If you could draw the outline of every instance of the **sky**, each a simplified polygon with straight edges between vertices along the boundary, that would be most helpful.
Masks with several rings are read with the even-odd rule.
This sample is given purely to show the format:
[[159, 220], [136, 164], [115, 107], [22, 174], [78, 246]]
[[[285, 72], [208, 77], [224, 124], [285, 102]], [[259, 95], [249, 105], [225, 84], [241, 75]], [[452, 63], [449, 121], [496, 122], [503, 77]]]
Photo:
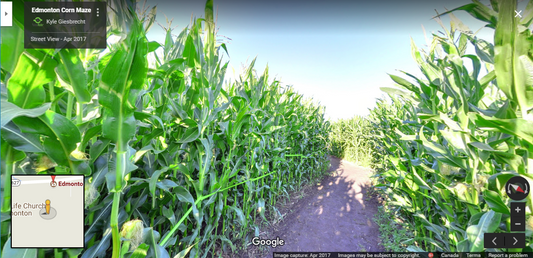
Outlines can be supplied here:
[[[258, 1], [252, 0], [214, 0], [214, 8], [218, 34], [227, 44], [229, 55], [224, 58], [230, 64], [226, 78], [234, 79], [253, 58], [257, 58], [255, 68], [260, 74], [268, 64], [270, 79], [274, 77], [284, 85], [291, 85], [300, 93], [307, 97], [311, 97], [317, 102], [326, 107], [326, 117], [333, 120], [350, 118], [356, 115], [362, 116], [368, 114], [368, 110], [375, 106], [376, 99], [385, 96], [379, 87], [391, 87], [395, 85], [387, 74], [401, 75], [400, 70], [417, 75], [421, 74], [411, 55], [410, 42], [412, 38], [419, 48], [426, 48], [425, 30], [429, 39], [442, 28], [433, 18], [437, 12], [441, 13], [472, 2], [464, 0], [413, 0], [395, 1], [327, 0], [323, 1], [283, 0]], [[186, 26], [190, 24], [191, 16], [198, 18], [204, 17], [204, 1], [186, 1], [148, 0], [147, 5], [157, 5], [157, 20], [162, 26], [166, 24], [165, 16], [173, 20], [174, 34], [178, 34]], [[459, 11], [454, 14], [473, 31], [481, 30], [478, 36], [492, 43], [493, 29], [483, 27], [485, 23], [471, 18], [465, 11]], [[165, 33], [158, 25], [154, 25], [148, 34], [148, 39], [163, 42]], [[450, 25], [448, 17], [443, 17], [443, 23], [449, 29]]]

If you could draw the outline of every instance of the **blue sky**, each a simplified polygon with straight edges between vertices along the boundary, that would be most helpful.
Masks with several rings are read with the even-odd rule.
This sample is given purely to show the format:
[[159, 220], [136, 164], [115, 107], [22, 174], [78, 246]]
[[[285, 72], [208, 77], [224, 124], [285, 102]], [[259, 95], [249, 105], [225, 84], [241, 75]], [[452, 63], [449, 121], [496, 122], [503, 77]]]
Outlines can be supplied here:
[[[418, 75], [418, 69], [411, 56], [410, 38], [420, 47], [426, 46], [422, 25], [426, 30], [429, 40], [432, 33], [442, 30], [439, 24], [431, 19], [436, 14], [435, 9], [440, 13], [471, 2], [466, 0], [384, 1], [359, 1], [355, 0], [305, 1], [300, 0], [286, 1], [273, 0], [267, 1], [215, 0], [214, 5], [217, 22], [218, 34], [230, 38], [227, 42], [230, 66], [229, 73], [226, 78], [232, 78], [234, 73], [240, 73], [242, 66], [257, 56], [256, 68], [258, 72], [262, 72], [268, 63], [270, 78], [276, 77], [284, 85], [291, 85], [306, 97], [311, 97], [326, 107], [326, 116], [334, 120], [368, 114], [368, 109], [374, 107], [377, 98], [384, 95], [379, 88], [395, 86], [386, 73], [400, 75], [399, 69]], [[191, 15], [198, 18], [204, 16], [204, 1], [166, 1], [148, 0], [148, 5], [158, 4], [157, 22], [166, 24], [164, 14], [173, 21], [176, 35], [190, 23]], [[472, 18], [466, 12], [460, 11], [454, 14], [474, 31], [484, 27], [483, 23]], [[163, 42], [164, 32], [159, 26], [154, 25], [148, 35], [149, 39]], [[492, 29], [483, 28], [478, 36], [492, 42]], [[445, 16], [443, 21], [449, 30], [449, 19]]]

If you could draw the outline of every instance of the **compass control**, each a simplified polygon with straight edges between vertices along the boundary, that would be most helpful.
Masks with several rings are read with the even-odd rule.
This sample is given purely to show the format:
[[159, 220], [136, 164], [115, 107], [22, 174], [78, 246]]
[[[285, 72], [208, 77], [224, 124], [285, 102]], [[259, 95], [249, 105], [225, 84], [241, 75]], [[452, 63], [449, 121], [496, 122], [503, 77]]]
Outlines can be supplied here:
[[510, 199], [517, 201], [523, 200], [524, 199], [528, 196], [530, 189], [530, 187], [528, 181], [524, 178], [520, 176], [515, 176], [508, 180], [506, 184], [506, 188], [505, 190]]

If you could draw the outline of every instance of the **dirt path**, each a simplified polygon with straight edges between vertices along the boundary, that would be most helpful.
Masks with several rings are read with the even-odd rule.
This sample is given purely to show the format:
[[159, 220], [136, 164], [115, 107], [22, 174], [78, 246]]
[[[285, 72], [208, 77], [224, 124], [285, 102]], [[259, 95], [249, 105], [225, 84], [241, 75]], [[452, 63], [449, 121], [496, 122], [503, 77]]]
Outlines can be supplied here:
[[273, 252], [296, 251], [302, 252], [321, 251], [341, 252], [346, 251], [384, 251], [379, 242], [378, 226], [374, 223], [373, 218], [379, 205], [377, 201], [366, 194], [370, 184], [370, 171], [339, 159], [331, 157], [330, 171], [336, 171], [332, 176], [325, 177], [319, 185], [313, 187], [309, 193], [292, 207], [292, 211], [287, 215], [274, 235], [285, 241], [285, 245], [271, 248], [265, 258], [273, 258]]

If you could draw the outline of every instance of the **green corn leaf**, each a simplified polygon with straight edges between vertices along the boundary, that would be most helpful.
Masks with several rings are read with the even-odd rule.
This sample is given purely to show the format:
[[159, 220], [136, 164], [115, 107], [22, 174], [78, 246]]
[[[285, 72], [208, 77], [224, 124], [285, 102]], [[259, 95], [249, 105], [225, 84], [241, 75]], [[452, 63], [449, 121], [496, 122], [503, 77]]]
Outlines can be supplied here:
[[215, 53], [214, 54], [215, 48], [215, 25], [213, 11], [213, 0], [207, 0], [205, 6], [205, 22], [207, 30], [207, 38], [205, 44], [205, 50], [207, 54], [206, 57], [206, 62], [207, 60], [209, 66], [211, 67], [215, 66], [216, 62]]
[[242, 209], [239, 208], [234, 206], [228, 206], [227, 208], [235, 212], [236, 216], [237, 214], [238, 221], [242, 226], [246, 225], [246, 220], [243, 212]]
[[380, 87], [380, 90], [388, 94], [393, 94], [408, 98], [413, 98], [411, 97], [412, 93], [400, 89], [388, 87]]
[[489, 177], [488, 181], [489, 185], [488, 189], [502, 193], [506, 192], [504, 188], [506, 183], [511, 177], [517, 176], [520, 174], [508, 172], [501, 172], [493, 175]]
[[[131, 172], [138, 168], [133, 163], [131, 158], [135, 156], [136, 150], [129, 146], [126, 152], [125, 150], [121, 155], [115, 152], [108, 152], [110, 158], [108, 164], [108, 171], [106, 175], [105, 174], [107, 185], [108, 191], [112, 192], [119, 189], [122, 189], [122, 187], [117, 180], [117, 172], [119, 181], [123, 179], [127, 175]], [[106, 145], [109, 144], [108, 140], [103, 139], [102, 146], [97, 146], [101, 149], [96, 150], [99, 151]], [[120, 188], [117, 187], [120, 186]]]
[[92, 162], [93, 162], [99, 157], [102, 155], [106, 155], [107, 153], [104, 152], [109, 145], [111, 141], [112, 140], [106, 139], [104, 137], [104, 139], [96, 141], [91, 147], [89, 153], [91, 163]]
[[109, 195], [109, 196], [102, 200], [102, 202], [92, 208], [95, 210], [97, 210], [96, 215], [93, 221], [94, 223], [89, 226], [84, 235], [86, 243], [97, 233], [103, 230], [102, 225], [103, 224], [105, 224], [106, 220], [108, 220], [111, 209], [112, 201], [111, 195]]
[[42, 106], [30, 109], [24, 109], [12, 103], [8, 102], [2, 97], [1, 104], [2, 109], [1, 112], [1, 127], [3, 127], [14, 118], [19, 116], [36, 117], [43, 115], [50, 107], [52, 103], [46, 103]]
[[419, 88], [414, 85], [406, 80], [398, 76], [393, 75], [389, 74], [392, 80], [399, 84], [399, 85], [412, 92], [418, 95], [420, 95], [420, 91]]
[[196, 49], [192, 35], [188, 35], [186, 40], [185, 45], [183, 52], [183, 56], [187, 61], [187, 65], [191, 68], [192, 68], [196, 67], [197, 63], [198, 63]]
[[441, 227], [435, 224], [428, 221], [425, 215], [420, 213], [421, 212], [418, 212], [413, 215], [416, 217], [425, 225], [428, 230], [434, 232], [436, 236], [439, 236], [443, 234], [444, 229]]
[[468, 239], [470, 243], [470, 252], [480, 252], [484, 250], [484, 233], [491, 233], [495, 231], [498, 227], [501, 219], [502, 214], [490, 210], [490, 211], [483, 213], [477, 225], [472, 225], [468, 226], [467, 231]]
[[477, 19], [489, 23], [489, 26], [493, 27], [496, 25], [497, 19], [497, 13], [489, 8], [479, 1], [477, 0], [473, 0], [474, 3], [468, 4], [445, 12], [437, 16], [438, 17], [454, 12], [458, 10], [463, 10], [467, 12]]
[[246, 114], [244, 108], [238, 115], [236, 120], [235, 123], [230, 123], [231, 139], [234, 141], [241, 132], [243, 126], [248, 123], [248, 119], [252, 116], [250, 114]]
[[185, 249], [181, 251], [176, 255], [175, 254], [174, 258], [185, 258], [186, 256], [189, 252], [196, 244], [192, 244], [194, 245], [191, 245]]
[[[516, 80], [518, 96], [518, 100], [522, 109], [529, 110], [533, 107], [533, 62], [526, 54], [519, 56], [516, 66], [517, 72], [516, 76]], [[529, 48], [533, 48], [533, 43], [529, 43]]]
[[495, 79], [496, 78], [496, 74], [495, 74], [494, 70], [493, 70], [480, 79], [479, 82], [480, 85], [483, 89], [487, 87], [489, 83]]
[[528, 27], [530, 27], [533, 22], [533, 1], [529, 1], [527, 5], [522, 18], [520, 22], [523, 26]]
[[5, 243], [3, 247], [2, 253], [2, 257], [23, 258], [36, 258], [37, 256], [37, 249], [12, 249], [11, 246], [11, 236]]
[[503, 119], [488, 117], [484, 115], [473, 113], [469, 113], [469, 117], [473, 120], [476, 125], [481, 128], [492, 128], [497, 131], [508, 134], [516, 136], [532, 144], [533, 144], [533, 122], [523, 119], [519, 118], [511, 119]]
[[415, 183], [421, 188], [429, 190], [432, 189], [429, 186], [419, 174], [415, 171], [413, 171], [412, 176]]
[[[150, 11], [150, 12], [145, 19], [147, 20], [144, 28], [145, 31], [148, 32], [154, 23], [156, 18], [157, 10], [157, 6], [154, 6]], [[151, 52], [150, 50], [149, 52]]]
[[464, 154], [467, 154], [467, 148], [465, 143], [463, 134], [459, 132], [455, 132], [446, 130], [441, 130], [440, 133], [442, 134], [443, 138], [447, 140], [448, 144], [455, 149], [455, 150]]
[[168, 167], [167, 167], [160, 170], [156, 170], [152, 176], [151, 177], [149, 183], [149, 189], [153, 199], [152, 206], [153, 207], [155, 207], [156, 198], [155, 197], [156, 184], [158, 181], [161, 174], [167, 171], [168, 171]]
[[130, 258], [145, 258], [147, 256], [147, 252], [149, 248], [149, 246], [147, 244], [143, 243], [137, 247], [135, 251], [133, 252]]
[[478, 57], [485, 62], [493, 64], [494, 62], [494, 46], [490, 43], [482, 39], [475, 37], [471, 36], [467, 36], [470, 41], [474, 46], [475, 47], [475, 51]]
[[496, 28], [494, 40], [495, 44], [495, 66], [496, 78], [498, 85], [511, 101], [519, 105], [522, 110], [522, 114], [525, 114], [529, 109], [533, 108], [533, 79], [530, 78], [533, 76], [533, 63], [527, 55], [532, 47], [532, 43], [525, 32], [519, 34], [517, 23], [518, 18], [514, 17], [516, 8], [516, 0], [509, 0], [500, 6], [499, 17], [499, 21]]
[[511, 169], [521, 174], [525, 174], [526, 173], [526, 169], [523, 157], [518, 155], [506, 152], [497, 151], [492, 153], [496, 161], [500, 162], [503, 164], [507, 164], [510, 168]]
[[64, 87], [68, 90], [74, 94], [79, 103], [87, 103], [91, 101], [91, 95], [87, 87], [87, 74], [84, 68], [77, 49], [62, 49], [58, 52], [61, 59], [61, 64], [56, 69], [57, 76], [63, 87]]
[[195, 203], [194, 199], [193, 197], [187, 189], [181, 186], [178, 186], [174, 188], [172, 192], [173, 192], [178, 199], [183, 202], [187, 202], [193, 205], [194, 207]]
[[486, 151], [496, 151], [489, 145], [484, 143], [478, 142], [470, 142], [469, 145], [471, 145], [479, 149]]
[[24, 109], [30, 109], [38, 107], [44, 104], [46, 95], [44, 90], [43, 85], [55, 79], [55, 74], [53, 70], [56, 64], [52, 59], [45, 57], [44, 60], [35, 60], [40, 63], [37, 63], [26, 54], [21, 55], [13, 74], [7, 82], [8, 97], [8, 101]]
[[161, 48], [161, 44], [155, 41], [152, 41], [148, 43], [148, 53], [152, 52], [159, 48], [160, 46]]
[[[1, 49], [2, 54], [1, 57], [2, 69], [5, 70], [11, 74], [13, 74], [14, 71], [19, 59], [24, 51], [24, 33], [23, 29], [16, 25], [15, 26], [7, 27], [2, 28], [1, 39], [2, 40]], [[15, 2], [14, 6], [15, 5], [21, 2]]]
[[209, 171], [213, 154], [212, 155], [213, 147], [213, 142], [212, 135], [209, 135], [207, 139], [205, 138], [200, 139], [203, 149], [206, 158], [202, 157], [202, 163], [203, 167], [201, 169], [200, 173], [205, 173]]
[[85, 131], [84, 136], [83, 134], [82, 140], [80, 144], [82, 149], [86, 149], [85, 148], [90, 140], [94, 137], [102, 133], [102, 127], [101, 125], [97, 125], [97, 126], [92, 127]]
[[92, 258], [103, 257], [105, 256], [110, 245], [111, 229], [112, 228], [107, 228], [104, 232], [102, 237], [100, 241], [96, 242], [93, 246], [89, 248], [82, 254], [81, 258]]
[[464, 160], [456, 157], [450, 154], [445, 147], [440, 144], [433, 142], [429, 141], [425, 138], [421, 128], [420, 134], [419, 132], [420, 139], [416, 141], [418, 141], [422, 143], [424, 148], [435, 158], [440, 161], [456, 167], [460, 167], [461, 168], [466, 169], [466, 165]]
[[145, 36], [138, 31], [133, 31], [117, 51], [113, 53], [111, 59], [102, 74], [99, 92], [99, 102], [105, 109], [104, 115], [103, 132], [104, 136], [112, 140], [118, 145], [120, 150], [126, 150], [127, 143], [132, 138], [135, 133], [136, 123], [135, 125], [134, 111], [135, 103], [146, 79], [147, 71], [147, 62], [146, 58], [148, 46]]
[[230, 247], [233, 253], [234, 252], [235, 252], [236, 247], [235, 246], [231, 240], [230, 240], [226, 237], [222, 235], [218, 236], [218, 238], [224, 243], [228, 244]]
[[175, 225], [176, 221], [175, 215], [173, 210], [165, 207], [163, 207], [162, 214], [170, 221], [171, 225]]
[[460, 252], [468, 252], [470, 249], [470, 245], [468, 241], [468, 239], [465, 239], [463, 240], [458, 243], [457, 244], [457, 251]]
[[485, 200], [489, 206], [493, 211], [498, 212], [504, 214], [510, 215], [510, 211], [508, 205], [506, 205], [502, 199], [501, 195], [493, 191], [487, 190], [483, 192], [483, 196]]
[[170, 192], [170, 189], [175, 187], [178, 186], [174, 181], [167, 179], [165, 179], [157, 183], [156, 186], [161, 189], [167, 192]]
[[406, 248], [408, 250], [406, 251], [413, 252], [425, 252], [427, 251], [419, 247], [415, 246], [410, 246]]
[[[202, 205], [205, 207], [213, 203], [217, 200], [217, 196], [218, 196], [217, 194], [213, 194], [208, 198], [210, 199], [205, 200], [205, 198]], [[218, 187], [218, 184], [217, 185]]]
[[178, 143], [188, 143], [197, 140], [200, 135], [200, 133], [198, 129], [198, 127], [190, 127], [192, 128], [188, 128], [183, 135], [179, 141], [178, 139]]
[[258, 211], [262, 218], [266, 221], [268, 221], [265, 216], [264, 213], [265, 215], [265, 200], [262, 198], [258, 200], [257, 207]]
[[146, 240], [145, 243], [147, 243], [150, 247], [148, 251], [148, 257], [161, 258], [168, 258], [171, 256], [167, 253], [169, 252], [161, 246], [157, 244], [158, 239], [159, 240], [160, 236], [159, 232], [156, 231], [151, 228], [145, 228], [142, 236], [146, 236]]
[[213, 8], [213, 0], [207, 0], [205, 6], [205, 19], [207, 23], [214, 23]]
[[13, 123], [8, 123], [7, 125], [3, 126], [1, 130], [2, 134], [2, 138], [6, 140], [13, 148], [20, 151], [36, 153], [45, 152], [38, 136], [34, 134], [22, 133], [18, 127]]
[[87, 163], [84, 161], [77, 160], [71, 157], [71, 153], [76, 149], [77, 143], [79, 143], [81, 139], [80, 133], [77, 127], [69, 120], [65, 117], [52, 111], [48, 110], [42, 115], [36, 118], [24, 117], [19, 117], [14, 120], [15, 124], [20, 128], [22, 132], [46, 136], [43, 141], [42, 145], [48, 156], [58, 164], [69, 167], [72, 171], [72, 173], [85, 174], [89, 172]]
[[451, 25], [452, 31], [459, 30], [462, 34], [461, 36], [469, 35], [472, 34], [472, 31], [459, 19], [452, 13], [447, 14], [449, 15], [451, 21]]

